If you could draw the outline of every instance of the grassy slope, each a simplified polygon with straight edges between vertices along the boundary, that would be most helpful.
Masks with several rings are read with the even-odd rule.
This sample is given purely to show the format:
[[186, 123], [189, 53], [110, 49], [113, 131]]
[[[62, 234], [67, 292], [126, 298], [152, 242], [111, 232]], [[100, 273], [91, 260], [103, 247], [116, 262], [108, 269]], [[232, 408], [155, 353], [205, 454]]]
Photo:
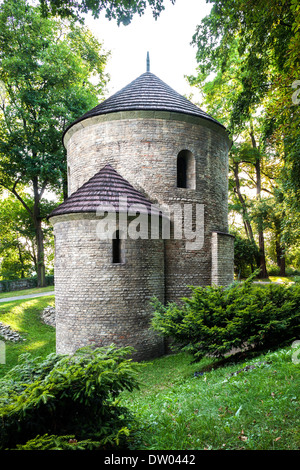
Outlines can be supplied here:
[[[174, 450], [217, 449], [300, 449], [299, 428], [299, 400], [300, 365], [292, 361], [293, 348], [286, 348], [245, 362], [217, 368], [194, 378], [194, 372], [202, 369], [211, 364], [211, 359], [206, 359], [197, 364], [191, 364], [191, 357], [183, 353], [163, 357], [146, 363], [141, 378], [142, 383], [141, 390], [130, 394], [123, 394], [122, 400], [137, 416], [142, 426], [141, 432], [137, 433], [133, 447], [140, 449]], [[20, 354], [27, 353], [42, 357], [55, 351], [55, 329], [44, 324], [40, 318], [41, 311], [48, 305], [54, 305], [54, 296], [0, 303], [0, 321], [18, 331], [26, 340], [18, 343], [6, 342], [6, 364], [0, 364], [0, 376], [16, 364]], [[233, 376], [231, 374], [241, 369], [247, 364], [253, 364], [259, 362], [268, 362], [252, 370], [244, 371]]]
[[54, 296], [43, 297], [25, 300], [20, 300], [0, 303], [0, 322], [9, 326], [20, 334], [25, 340], [14, 343], [10, 341], [5, 341], [5, 364], [0, 364], [0, 376], [2, 376], [12, 367], [17, 364], [20, 354], [31, 353], [34, 357], [39, 356], [43, 357], [55, 351], [55, 328], [47, 325], [41, 320], [41, 313], [46, 306], [50, 305], [54, 305]]
[[[223, 449], [230, 450], [243, 449], [248, 450], [299, 449], [300, 443], [299, 429], [300, 419], [299, 403], [300, 365], [293, 363], [291, 347], [249, 360], [245, 363], [233, 364], [204, 373], [195, 377], [193, 373], [209, 363], [207, 359], [198, 364], [190, 364], [191, 358], [184, 354], [163, 357], [147, 364], [141, 378], [144, 383], [141, 390], [124, 397], [124, 402], [139, 418], [144, 425], [143, 433], [137, 436], [139, 449], [176, 450], [186, 450]], [[258, 362], [268, 362], [254, 369], [241, 372], [235, 375], [229, 375], [244, 368], [246, 364], [254, 364]]]

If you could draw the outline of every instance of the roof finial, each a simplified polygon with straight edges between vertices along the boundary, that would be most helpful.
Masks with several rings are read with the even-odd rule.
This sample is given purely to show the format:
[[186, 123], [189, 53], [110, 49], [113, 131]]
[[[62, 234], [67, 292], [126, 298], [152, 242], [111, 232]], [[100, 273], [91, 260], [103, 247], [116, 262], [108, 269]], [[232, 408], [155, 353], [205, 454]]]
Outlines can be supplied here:
[[147, 72], [150, 72], [150, 61], [149, 50], [147, 53]]

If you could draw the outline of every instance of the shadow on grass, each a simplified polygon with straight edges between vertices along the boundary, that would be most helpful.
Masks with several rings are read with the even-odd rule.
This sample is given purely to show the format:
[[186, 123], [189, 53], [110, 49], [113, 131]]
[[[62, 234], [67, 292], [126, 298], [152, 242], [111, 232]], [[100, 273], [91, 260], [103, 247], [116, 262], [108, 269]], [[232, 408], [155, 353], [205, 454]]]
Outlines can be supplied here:
[[212, 362], [200, 368], [195, 374], [201, 374], [205, 372], [209, 372], [219, 368], [228, 366], [237, 365], [242, 362], [244, 363], [249, 360], [253, 359], [273, 350], [277, 350], [279, 348], [285, 346], [290, 343], [284, 342], [284, 343], [268, 347], [254, 347], [250, 349], [247, 349], [235, 352], [225, 357], [218, 359], [212, 359]]
[[0, 365], [0, 376], [2, 376], [18, 363], [19, 357], [24, 354], [29, 353], [34, 357], [39, 357], [44, 358], [49, 354], [55, 352], [55, 328], [44, 323], [41, 318], [41, 314], [44, 308], [50, 305], [54, 305], [54, 296], [43, 297], [0, 304], [0, 322], [11, 327], [11, 328], [19, 333], [22, 339], [19, 342], [5, 341], [5, 363]]

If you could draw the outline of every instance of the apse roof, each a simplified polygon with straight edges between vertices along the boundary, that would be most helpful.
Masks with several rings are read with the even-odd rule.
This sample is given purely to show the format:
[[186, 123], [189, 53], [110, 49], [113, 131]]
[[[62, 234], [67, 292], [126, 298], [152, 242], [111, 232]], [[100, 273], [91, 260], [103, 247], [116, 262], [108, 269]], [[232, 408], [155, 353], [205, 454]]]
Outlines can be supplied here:
[[119, 91], [83, 115], [75, 121], [67, 128], [65, 132], [76, 123], [88, 118], [100, 115], [124, 111], [142, 110], [157, 111], [165, 111], [185, 114], [200, 117], [214, 122], [223, 127], [219, 122], [177, 92], [155, 75], [148, 70]]
[[149, 214], [159, 214], [158, 210], [142, 193], [137, 190], [116, 171], [111, 165], [107, 164], [98, 172], [65, 200], [65, 201], [52, 211], [49, 217], [74, 213], [95, 213], [100, 210], [103, 211], [108, 211], [109, 207], [113, 206], [116, 212], [128, 212], [129, 208], [134, 209], [133, 205], [139, 204], [140, 213]]

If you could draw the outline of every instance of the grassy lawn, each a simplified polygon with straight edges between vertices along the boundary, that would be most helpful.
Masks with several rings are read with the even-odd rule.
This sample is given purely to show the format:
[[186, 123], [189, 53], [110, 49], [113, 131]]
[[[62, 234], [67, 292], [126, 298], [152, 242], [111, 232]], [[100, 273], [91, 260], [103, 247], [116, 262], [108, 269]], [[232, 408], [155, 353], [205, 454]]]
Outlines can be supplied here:
[[[283, 450], [296, 450], [300, 448], [299, 426], [300, 422], [299, 392], [300, 378], [300, 365], [293, 363], [291, 347], [254, 358], [243, 363], [231, 364], [205, 372], [201, 375], [193, 376], [211, 362], [207, 359], [197, 364], [191, 364], [191, 357], [185, 354], [170, 355], [147, 363], [141, 377], [143, 384], [141, 390], [124, 396], [123, 401], [138, 417], [143, 426], [143, 430], [137, 437], [139, 449], [158, 450]], [[234, 375], [230, 375], [249, 365], [254, 365], [259, 362], [263, 363], [254, 368], [242, 371]]]
[[54, 286], [46, 286], [48, 287], [39, 288], [25, 289], [17, 291], [12, 291], [8, 292], [0, 293], [0, 299], [2, 299], [12, 297], [27, 295], [32, 294], [37, 294], [45, 292], [50, 292], [54, 291]]
[[[255, 283], [269, 283], [273, 282], [282, 284], [299, 283], [300, 281], [300, 277], [299, 275], [283, 276], [275, 276], [271, 275], [267, 278], [260, 279], [258, 278], [255, 279]], [[244, 279], [240, 280], [242, 281], [246, 280]]]
[[[129, 408], [139, 420], [139, 430], [134, 434], [133, 449], [162, 450], [201, 450], [205, 449], [220, 450], [300, 450], [299, 426], [300, 416], [299, 398], [300, 370], [300, 350], [295, 362], [295, 350], [289, 347], [235, 363], [231, 362], [221, 366], [207, 357], [199, 363], [191, 363], [191, 356], [182, 353], [171, 355], [145, 362], [140, 376], [141, 388], [131, 393], [123, 393], [120, 402]], [[5, 341], [6, 363], [0, 365], [0, 377], [17, 363], [20, 355], [26, 353], [44, 358], [49, 354], [55, 352], [55, 328], [45, 325], [41, 320], [40, 315], [45, 306], [54, 305], [54, 295], [39, 298], [9, 302], [0, 304], [0, 321], [9, 325], [26, 340], [16, 343]], [[245, 370], [246, 365], [254, 368]]]
[[55, 351], [55, 328], [47, 325], [41, 320], [41, 313], [43, 309], [49, 305], [54, 305], [54, 296], [47, 296], [43, 297], [24, 300], [20, 300], [0, 303], [0, 322], [11, 327], [11, 328], [19, 333], [24, 340], [14, 343], [10, 341], [5, 341], [5, 364], [0, 364], [0, 376], [3, 376], [9, 369], [17, 364], [18, 358], [21, 354], [29, 353], [36, 357], [37, 356], [43, 357]]
[[256, 282], [270, 282], [283, 283], [287, 284], [297, 282], [298, 280], [298, 276], [291, 276], [287, 277], [279, 276], [271, 276], [270, 274], [269, 278], [265, 279], [256, 279]]

